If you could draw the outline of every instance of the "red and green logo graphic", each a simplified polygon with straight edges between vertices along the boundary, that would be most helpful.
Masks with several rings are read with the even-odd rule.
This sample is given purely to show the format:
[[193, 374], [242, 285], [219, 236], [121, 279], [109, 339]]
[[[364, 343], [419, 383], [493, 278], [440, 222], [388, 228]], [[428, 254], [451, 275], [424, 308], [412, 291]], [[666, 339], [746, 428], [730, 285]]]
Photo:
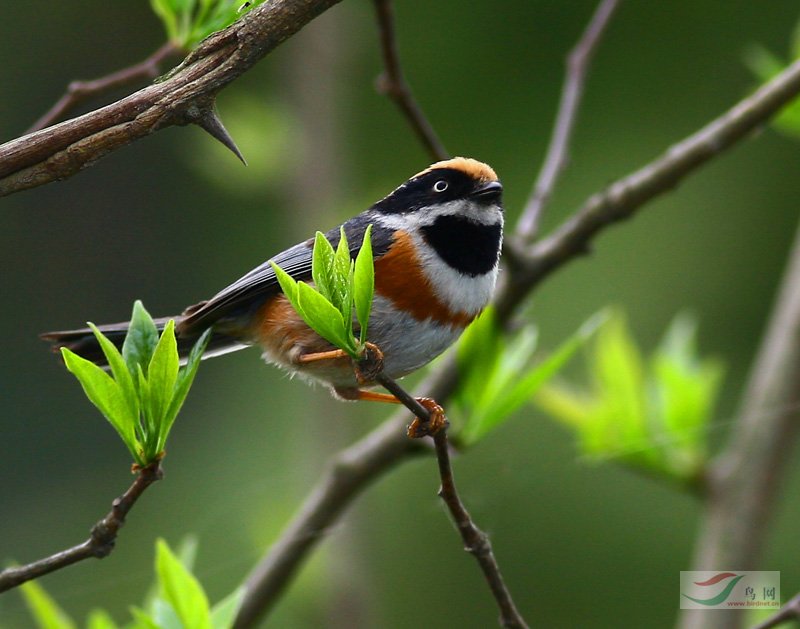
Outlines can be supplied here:
[[[702, 588], [708, 588], [708, 592], [712, 595], [707, 598], [696, 598], [688, 595], [682, 592], [683, 596], [697, 604], [710, 607], [719, 605], [727, 600], [740, 580], [746, 576], [745, 574], [738, 575], [732, 572], [721, 572], [704, 581], [697, 581], [693, 582], [695, 586]], [[717, 585], [724, 582], [722, 586]]]
[[708, 609], [760, 607], [765, 608], [780, 608], [780, 573], [772, 571], [687, 571], [681, 572], [680, 585], [680, 608], [685, 609]]

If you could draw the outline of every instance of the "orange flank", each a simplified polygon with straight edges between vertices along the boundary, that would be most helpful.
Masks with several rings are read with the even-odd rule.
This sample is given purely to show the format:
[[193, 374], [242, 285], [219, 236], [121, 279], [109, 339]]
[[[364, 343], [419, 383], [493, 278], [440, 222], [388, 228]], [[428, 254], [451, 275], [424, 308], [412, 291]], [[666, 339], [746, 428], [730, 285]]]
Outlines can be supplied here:
[[377, 294], [391, 301], [396, 308], [409, 314], [419, 321], [431, 320], [448, 325], [466, 327], [475, 317], [464, 312], [454, 312], [435, 295], [429, 282], [423, 273], [410, 236], [402, 231], [395, 231], [393, 245], [385, 255], [375, 261], [375, 290]]

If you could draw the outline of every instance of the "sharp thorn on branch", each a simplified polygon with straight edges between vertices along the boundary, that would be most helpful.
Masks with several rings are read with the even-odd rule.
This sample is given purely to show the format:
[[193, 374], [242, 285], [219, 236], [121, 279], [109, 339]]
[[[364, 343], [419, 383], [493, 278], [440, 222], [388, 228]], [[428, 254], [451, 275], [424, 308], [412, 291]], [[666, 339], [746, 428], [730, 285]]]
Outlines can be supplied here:
[[215, 106], [213, 104], [203, 110], [191, 121], [197, 125], [221, 143], [227, 148], [246, 166], [247, 162], [230, 134], [225, 127], [220, 118]]

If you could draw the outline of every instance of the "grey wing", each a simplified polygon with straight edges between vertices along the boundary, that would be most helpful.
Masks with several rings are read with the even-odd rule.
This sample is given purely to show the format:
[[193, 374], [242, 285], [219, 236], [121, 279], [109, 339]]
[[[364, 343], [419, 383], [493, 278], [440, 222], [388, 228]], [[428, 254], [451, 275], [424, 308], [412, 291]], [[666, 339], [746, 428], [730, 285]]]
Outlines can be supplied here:
[[[225, 288], [208, 300], [187, 309], [179, 327], [179, 332], [201, 331], [227, 318], [235, 325], [238, 319], [252, 314], [270, 298], [281, 291], [277, 278], [268, 260]], [[381, 257], [391, 246], [393, 230], [388, 229], [375, 222], [375, 218], [369, 210], [349, 220], [344, 225], [347, 236], [351, 257], [355, 257], [359, 251], [367, 225], [373, 223], [372, 241], [374, 258]], [[270, 259], [297, 281], [310, 281], [312, 276], [312, 262], [313, 240], [308, 240], [282, 252]], [[340, 237], [339, 227], [329, 231], [326, 236], [335, 248], [338, 244]]]
[[[269, 298], [282, 291], [269, 261], [266, 261], [207, 300], [189, 308], [184, 312], [185, 316], [180, 325], [181, 331], [200, 330], [207, 328], [224, 318], [235, 318], [250, 314], [263, 305]], [[307, 281], [311, 279], [312, 252], [311, 243], [306, 242], [293, 246], [270, 259], [295, 279]]]

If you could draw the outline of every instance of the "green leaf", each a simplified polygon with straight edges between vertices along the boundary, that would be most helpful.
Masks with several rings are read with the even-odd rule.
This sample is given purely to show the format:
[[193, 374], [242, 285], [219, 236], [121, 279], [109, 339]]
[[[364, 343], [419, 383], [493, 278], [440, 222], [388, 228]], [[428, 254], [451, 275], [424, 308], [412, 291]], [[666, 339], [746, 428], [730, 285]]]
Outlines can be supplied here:
[[154, 435], [161, 434], [169, 406], [172, 400], [179, 369], [179, 359], [174, 329], [174, 321], [170, 320], [165, 326], [151, 360], [147, 375], [149, 393], [148, 400], [153, 426]]
[[493, 428], [503, 421], [526, 402], [531, 401], [542, 386], [563, 369], [570, 360], [595, 332], [599, 326], [606, 318], [602, 313], [593, 317], [583, 325], [578, 331], [565, 341], [552, 353], [536, 366], [525, 371], [512, 369], [508, 371], [509, 379], [504, 385], [504, 393], [493, 406], [495, 417], [489, 417], [487, 429]]
[[759, 45], [751, 45], [745, 50], [744, 59], [745, 63], [756, 76], [763, 82], [767, 82], [782, 71], [785, 67], [786, 63], [764, 47]]
[[369, 319], [374, 295], [374, 270], [373, 251], [371, 243], [372, 224], [366, 227], [362, 244], [355, 261], [353, 278], [354, 286], [353, 294], [357, 319], [360, 326], [360, 341], [362, 345], [366, 342]]
[[[750, 45], [745, 52], [744, 59], [745, 63], [763, 84], [767, 82], [776, 76], [788, 66], [786, 62], [762, 46], [758, 45]], [[780, 110], [770, 123], [776, 130], [796, 138], [800, 137], [800, 100], [796, 99]], [[791, 47], [791, 60], [797, 59], [800, 55], [800, 22], [794, 32]]]
[[718, 361], [699, 358], [696, 346], [696, 322], [685, 315], [678, 316], [671, 324], [660, 346], [645, 364], [628, 330], [623, 316], [617, 312], [599, 334], [593, 348], [590, 362], [591, 390], [587, 391], [559, 384], [551, 384], [542, 388], [536, 399], [537, 404], [549, 413], [575, 429], [586, 453], [607, 458], [613, 457], [628, 464], [684, 482], [695, 482], [707, 461], [707, 433], [722, 378], [722, 366]]
[[66, 348], [62, 348], [62, 354], [66, 367], [79, 381], [88, 399], [95, 405], [111, 424], [120, 436], [138, 463], [144, 463], [140, 459], [138, 444], [134, 432], [134, 426], [138, 419], [130, 415], [130, 409], [118, 384], [102, 369], [93, 363], [75, 354]]
[[197, 536], [193, 534], [188, 534], [182, 538], [175, 554], [182, 564], [188, 571], [193, 572], [199, 544]]
[[270, 259], [270, 264], [275, 274], [283, 293], [295, 309], [298, 310], [298, 282], [295, 280], [274, 262]]
[[118, 629], [118, 625], [114, 621], [112, 617], [105, 610], [99, 609], [93, 609], [90, 613], [87, 619], [87, 629]]
[[170, 430], [187, 396], [199, 367], [200, 361], [212, 335], [212, 331], [209, 327], [201, 336], [193, 347], [188, 357], [185, 367], [181, 369], [176, 380], [169, 407], [160, 427], [157, 449], [159, 453], [164, 450]]
[[211, 622], [214, 629], [228, 629], [232, 627], [237, 613], [240, 607], [246, 591], [244, 586], [240, 586], [230, 594], [215, 605], [211, 612]]
[[641, 355], [628, 331], [624, 317], [617, 313], [603, 326], [597, 337], [591, 370], [596, 389], [602, 392], [602, 402], [594, 421], [587, 423], [583, 436], [589, 452], [603, 452], [608, 450], [629, 451], [651, 459], [655, 453], [646, 446], [649, 444], [643, 368]]
[[72, 620], [57, 604], [44, 589], [44, 588], [35, 581], [29, 581], [20, 585], [20, 590], [27, 606], [37, 625], [41, 629], [75, 629], [75, 624]]
[[334, 284], [331, 291], [330, 301], [341, 314], [345, 325], [345, 333], [348, 338], [352, 337], [353, 295], [353, 262], [350, 255], [349, 245], [344, 227], [340, 227], [340, 239], [334, 257]]
[[167, 629], [158, 623], [145, 611], [137, 607], [133, 606], [129, 608], [134, 620], [133, 623], [125, 629]]
[[353, 263], [350, 256], [345, 233], [342, 228], [339, 244], [334, 254], [331, 274], [327, 273], [328, 255], [325, 250], [329, 245], [324, 244], [322, 235], [317, 236], [315, 251], [317, 278], [329, 290], [330, 299], [304, 282], [297, 282], [286, 273], [274, 262], [270, 262], [280, 286], [296, 311], [311, 328], [330, 343], [342, 349], [355, 358], [359, 352], [352, 332], [353, 290]]
[[478, 418], [475, 411], [480, 404], [485, 386], [498, 361], [498, 353], [502, 351], [503, 344], [496, 321], [494, 309], [490, 306], [466, 329], [458, 343], [456, 350], [456, 359], [461, 381], [457, 393], [457, 403], [469, 411], [469, 423], [479, 423], [483, 420]]
[[[535, 351], [538, 335], [531, 325], [521, 331], [508, 345], [499, 338], [489, 364], [478, 365], [478, 369], [473, 369], [473, 377], [467, 379], [468, 384], [461, 395], [467, 409], [468, 419], [461, 434], [463, 441], [468, 444], [475, 443], [507, 419], [516, 408], [508, 404], [506, 399], [513, 382], [518, 378]], [[475, 382], [477, 374], [482, 382]]]
[[148, 464], [159, 454], [155, 446], [157, 431], [157, 423], [152, 414], [152, 406], [150, 402], [150, 390], [149, 383], [144, 374], [142, 366], [137, 366], [138, 370], [137, 375], [140, 400], [140, 404], [142, 411], [138, 428], [139, 434], [144, 456]]
[[697, 359], [696, 339], [697, 323], [692, 317], [682, 314], [675, 318], [651, 361], [652, 383], [652, 404], [666, 443], [664, 447], [665, 464], [674, 475], [687, 477], [696, 474], [706, 457], [706, 428], [711, 419], [724, 372], [722, 364], [715, 360], [702, 360]]
[[152, 318], [143, 305], [138, 299], [134, 304], [130, 325], [122, 349], [122, 355], [132, 376], [136, 378], [137, 369], [136, 365], [141, 365], [147, 376], [147, 369], [159, 340], [158, 330]]
[[187, 46], [194, 47], [203, 39], [209, 35], [225, 28], [231, 24], [244, 14], [261, 4], [264, 0], [251, 0], [249, 6], [245, 6], [244, 0], [202, 0], [204, 5], [208, 5], [211, 11], [199, 11], [193, 22], [193, 26], [191, 32], [187, 38]]
[[329, 301], [307, 284], [299, 281], [297, 298], [298, 306], [298, 312], [307, 324], [324, 339], [355, 357], [357, 350], [347, 332], [346, 323], [341, 312], [334, 307]]
[[562, 369], [575, 353], [594, 334], [604, 317], [602, 313], [593, 317], [542, 362], [530, 366], [537, 344], [537, 332], [532, 326], [528, 326], [509, 339], [502, 337], [494, 321], [494, 314], [490, 311], [480, 317], [474, 330], [470, 329], [467, 337], [459, 348], [458, 361], [463, 383], [458, 392], [459, 403], [467, 409], [468, 419], [460, 436], [466, 444], [477, 442], [503, 423], [527, 401], [531, 401], [540, 388]]
[[317, 289], [324, 297], [330, 301], [336, 285], [336, 279], [334, 267], [335, 252], [332, 246], [322, 232], [316, 231], [315, 240], [312, 256], [312, 278]]
[[202, 587], [196, 579], [171, 551], [163, 539], [159, 539], [157, 543], [156, 556], [156, 568], [163, 597], [174, 609], [184, 627], [195, 629], [212, 629], [208, 599]]
[[178, 34], [177, 29], [177, 17], [169, 0], [150, 0], [150, 4], [153, 11], [159, 18], [164, 26], [168, 39], [177, 43], [182, 43], [177, 41]]
[[[139, 401], [136, 392], [136, 386], [124, 359], [115, 345], [106, 337], [102, 333], [94, 324], [88, 323], [95, 337], [99, 343], [111, 369], [114, 379], [118, 385], [129, 410], [128, 418], [136, 418], [139, 416]], [[132, 426], [129, 429], [132, 434], [135, 427]]]
[[551, 382], [544, 385], [535, 396], [536, 405], [553, 417], [579, 432], [583, 429], [585, 422], [594, 415], [597, 404], [595, 399], [589, 395], [577, 390], [562, 383]]

